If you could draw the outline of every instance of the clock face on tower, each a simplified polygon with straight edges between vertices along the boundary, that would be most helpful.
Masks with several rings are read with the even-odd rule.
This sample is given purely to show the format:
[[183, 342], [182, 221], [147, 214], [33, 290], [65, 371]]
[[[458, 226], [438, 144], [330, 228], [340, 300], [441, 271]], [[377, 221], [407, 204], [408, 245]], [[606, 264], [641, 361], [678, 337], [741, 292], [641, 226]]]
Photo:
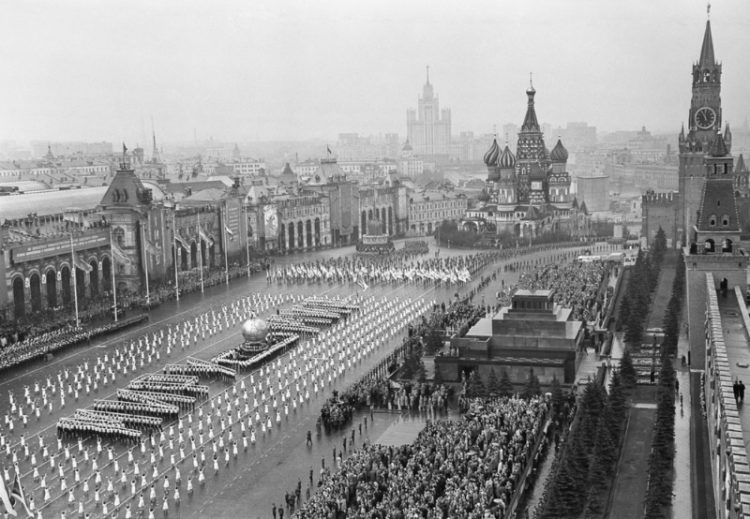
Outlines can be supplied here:
[[696, 111], [695, 116], [695, 123], [699, 128], [704, 130], [712, 128], [716, 120], [716, 113], [712, 108], [708, 107], [702, 107]]

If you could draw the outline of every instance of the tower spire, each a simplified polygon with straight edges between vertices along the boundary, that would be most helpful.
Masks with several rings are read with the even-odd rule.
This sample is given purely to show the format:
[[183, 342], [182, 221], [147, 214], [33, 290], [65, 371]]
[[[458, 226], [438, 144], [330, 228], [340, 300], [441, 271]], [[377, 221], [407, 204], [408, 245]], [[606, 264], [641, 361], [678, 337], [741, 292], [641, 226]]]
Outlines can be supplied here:
[[522, 131], [540, 131], [540, 129], [535, 111], [534, 100], [535, 92], [536, 92], [531, 81], [531, 73], [530, 76], [530, 85], [526, 92], [528, 97], [527, 111], [522, 126]]
[[426, 84], [430, 85], [429, 70], [429, 65], [427, 65], [426, 68]]
[[[712, 67], [716, 65], [710, 20], [709, 18], [706, 23], [706, 27], [702, 44], [699, 62], [700, 66]], [[710, 3], [709, 5], [709, 13], [710, 11]]]

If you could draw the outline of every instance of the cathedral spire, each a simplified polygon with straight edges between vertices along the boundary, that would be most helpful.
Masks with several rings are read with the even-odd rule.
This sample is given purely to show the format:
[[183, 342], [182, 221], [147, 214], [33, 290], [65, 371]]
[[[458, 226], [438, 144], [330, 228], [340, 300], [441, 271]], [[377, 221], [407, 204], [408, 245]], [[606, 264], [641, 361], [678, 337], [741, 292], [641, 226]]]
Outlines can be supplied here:
[[534, 97], [536, 92], [533, 86], [530, 74], [530, 83], [529, 87], [526, 91], [528, 98], [527, 110], [522, 127], [521, 131], [540, 131], [540, 129], [535, 111], [534, 102]]
[[[699, 62], [699, 66], [712, 67], [716, 64], [715, 58], [710, 21], [709, 18], [706, 23], [706, 27], [702, 44]], [[710, 3], [709, 8], [710, 10]]]

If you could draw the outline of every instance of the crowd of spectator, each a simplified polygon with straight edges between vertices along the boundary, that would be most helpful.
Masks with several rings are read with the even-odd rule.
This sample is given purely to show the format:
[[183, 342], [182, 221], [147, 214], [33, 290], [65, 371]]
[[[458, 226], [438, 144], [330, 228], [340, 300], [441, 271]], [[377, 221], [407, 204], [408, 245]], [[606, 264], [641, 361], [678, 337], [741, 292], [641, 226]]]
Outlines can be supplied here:
[[56, 330], [28, 336], [22, 340], [7, 345], [0, 349], [0, 370], [20, 364], [28, 360], [40, 357], [47, 354], [55, 352], [66, 347], [88, 341], [93, 337], [108, 333], [147, 318], [144, 313], [139, 316], [134, 316], [128, 320], [114, 321], [86, 328], [77, 328], [71, 325]]
[[318, 491], [292, 516], [299, 519], [326, 519], [351, 518], [384, 519], [388, 518], [471, 519], [500, 518], [504, 516], [527, 465], [535, 460], [534, 448], [543, 431], [549, 408], [548, 399], [543, 397], [530, 398], [506, 397], [487, 400], [477, 399], [471, 401], [468, 411], [459, 419], [429, 422], [413, 443], [402, 447], [367, 445], [347, 458], [341, 469], [321, 480]]
[[[606, 278], [610, 266], [604, 262], [596, 262], [588, 263], [574, 262], [566, 264], [548, 264], [535, 266], [532, 270], [521, 273], [515, 289], [549, 289], [554, 291], [554, 302], [562, 306], [573, 309], [572, 318], [576, 320], [584, 319], [591, 320], [596, 314], [596, 310], [601, 303], [600, 299], [602, 283]], [[498, 294], [498, 301], [503, 306], [510, 305], [512, 295], [516, 291], [508, 287]]]

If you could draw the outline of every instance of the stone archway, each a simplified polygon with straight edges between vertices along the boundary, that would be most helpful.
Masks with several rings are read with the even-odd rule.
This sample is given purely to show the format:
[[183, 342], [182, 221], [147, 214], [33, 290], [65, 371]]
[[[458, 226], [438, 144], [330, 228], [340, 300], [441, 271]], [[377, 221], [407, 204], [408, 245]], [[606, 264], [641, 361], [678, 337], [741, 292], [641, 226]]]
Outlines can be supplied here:
[[46, 295], [47, 305], [48, 308], [54, 308], [58, 306], [57, 299], [56, 272], [52, 269], [48, 269], [45, 274]]
[[362, 235], [363, 235], [367, 233], [367, 224], [366, 211], [363, 210], [361, 213], [361, 222], [360, 231]]
[[197, 246], [196, 242], [193, 240], [190, 244], [190, 268], [194, 268], [198, 267]]
[[288, 241], [289, 245], [287, 249], [292, 250], [296, 248], [295, 237], [295, 227], [293, 222], [288, 223]]
[[211, 247], [208, 247], [208, 265], [211, 269], [214, 265], [215, 257], [215, 244], [213, 241], [210, 246]]
[[432, 222], [428, 222], [427, 227], [427, 233], [428, 235], [432, 235], [433, 231], [433, 226]]
[[392, 208], [390, 205], [387, 210], [387, 233], [388, 235], [392, 235], [394, 234], [393, 229], [393, 213]]
[[312, 248], [314, 245], [313, 239], [312, 224], [311, 220], [305, 220], [306, 242], [308, 248]]
[[71, 284], [72, 282], [71, 277], [71, 273], [70, 268], [65, 264], [60, 271], [61, 282], [62, 292], [62, 299], [63, 305], [67, 305], [71, 302], [72, 296]]
[[93, 298], [98, 295], [99, 290], [98, 267], [98, 262], [95, 260], [91, 260], [89, 263], [92, 269], [89, 275], [90, 282], [89, 283], [91, 297]]
[[314, 243], [316, 247], [321, 245], [320, 244], [321, 240], [320, 241], [321, 235], [321, 223], [319, 218], [316, 218], [314, 224], [314, 237], [315, 241]]
[[30, 286], [31, 304], [32, 312], [39, 312], [42, 308], [41, 283], [41, 279], [38, 273], [34, 272], [29, 278], [30, 282]]
[[86, 273], [82, 270], [76, 267], [75, 272], [76, 292], [78, 300], [79, 305], [85, 298], [85, 275]]
[[201, 261], [200, 264], [203, 268], [207, 266], [207, 259], [206, 254], [207, 250], [205, 241], [204, 240], [200, 240], [200, 257]]
[[184, 246], [180, 245], [179, 244], [180, 258], [180, 270], [185, 271], [189, 269], [188, 258], [188, 251]]
[[22, 276], [15, 276], [12, 284], [13, 290], [14, 317], [17, 319], [25, 316], [25, 297], [24, 280]]
[[105, 256], [102, 260], [102, 280], [103, 290], [107, 292], [112, 292], [112, 265], [111, 261], [109, 257]]
[[287, 247], [286, 242], [286, 225], [282, 224], [279, 228], [280, 249], [285, 250], [286, 250]]
[[303, 248], [304, 246], [304, 231], [303, 222], [298, 220], [297, 225], [297, 239], [298, 243], [297, 244], [299, 248]]

